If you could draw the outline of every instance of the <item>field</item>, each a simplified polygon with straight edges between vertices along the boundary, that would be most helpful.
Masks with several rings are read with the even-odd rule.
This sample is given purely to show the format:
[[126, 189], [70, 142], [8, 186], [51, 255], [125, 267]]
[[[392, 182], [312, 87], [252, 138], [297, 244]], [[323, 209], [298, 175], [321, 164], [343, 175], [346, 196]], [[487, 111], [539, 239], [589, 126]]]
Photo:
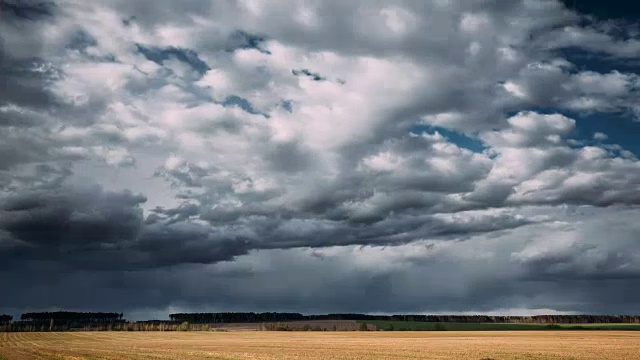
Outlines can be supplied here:
[[378, 330], [408, 330], [417, 331], [428, 330], [475, 331], [505, 331], [528, 330], [547, 330], [551, 329], [560, 330], [640, 330], [640, 324], [627, 323], [597, 324], [539, 324], [493, 323], [444, 323], [422, 322], [398, 321], [377, 321], [358, 321], [363, 323], [375, 325]]
[[54, 333], [0, 333], [0, 360], [20, 359], [92, 360], [105, 359], [291, 359], [461, 359], [490, 360], [579, 359], [607, 360], [640, 359], [640, 332], [606, 331], [546, 331], [456, 332], [452, 331], [434, 332], [269, 332], [247, 331], [212, 332], [76, 332]]

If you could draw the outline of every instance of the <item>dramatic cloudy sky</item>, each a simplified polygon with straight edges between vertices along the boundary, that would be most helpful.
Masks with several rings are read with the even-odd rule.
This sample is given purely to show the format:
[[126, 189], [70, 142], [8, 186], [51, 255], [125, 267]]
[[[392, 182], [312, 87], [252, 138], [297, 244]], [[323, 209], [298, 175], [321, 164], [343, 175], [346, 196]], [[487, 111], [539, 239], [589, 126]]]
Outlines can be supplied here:
[[640, 313], [640, 29], [637, 10], [620, 2], [533, 0], [424, 1], [96, 0], [1, 0], [0, 13], [0, 312], [64, 309], [124, 311], [129, 318], [164, 317], [170, 311], [263, 311], [407, 313], [552, 313], [557, 312]]

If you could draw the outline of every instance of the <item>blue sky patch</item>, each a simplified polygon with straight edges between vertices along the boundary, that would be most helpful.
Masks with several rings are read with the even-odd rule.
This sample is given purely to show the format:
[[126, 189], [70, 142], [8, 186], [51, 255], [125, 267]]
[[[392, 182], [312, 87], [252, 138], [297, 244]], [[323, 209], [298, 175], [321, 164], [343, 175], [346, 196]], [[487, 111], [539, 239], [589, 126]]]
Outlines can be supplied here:
[[283, 100], [280, 104], [281, 107], [287, 111], [291, 113], [293, 110], [293, 102], [290, 100]]
[[210, 68], [205, 62], [200, 59], [197, 53], [193, 50], [173, 47], [162, 48], [152, 47], [148, 47], [140, 44], [136, 44], [138, 51], [144, 55], [149, 60], [157, 63], [163, 66], [163, 62], [173, 57], [192, 66], [192, 68], [202, 74], [206, 73]]
[[223, 106], [237, 106], [249, 113], [254, 114], [261, 114], [260, 112], [253, 108], [252, 104], [246, 99], [239, 96], [233, 95], [229, 95], [222, 103]]
[[576, 120], [576, 127], [574, 131], [573, 137], [579, 140], [589, 141], [593, 141], [593, 135], [598, 132], [606, 134], [607, 138], [601, 142], [605, 144], [615, 144], [619, 145], [635, 154], [636, 156], [640, 156], [640, 141], [638, 141], [638, 134], [640, 134], [640, 122], [634, 120], [623, 114], [611, 114], [596, 113], [592, 114], [571, 116]]
[[640, 16], [640, 4], [636, 1], [612, 1], [594, 0], [562, 0], [566, 7], [583, 14], [593, 16], [603, 20], [608, 19], [623, 19], [633, 21], [637, 21]]
[[479, 139], [470, 137], [464, 134], [441, 127], [428, 125], [414, 125], [410, 130], [411, 133], [418, 134], [425, 133], [433, 134], [437, 131], [439, 133], [451, 142], [455, 144], [459, 147], [467, 149], [474, 152], [479, 153], [483, 151], [485, 147], [483, 143]]
[[310, 70], [306, 69], [292, 69], [292, 74], [296, 76], [307, 76], [314, 80], [315, 81], [323, 81], [327, 78], [317, 73], [311, 72]]
[[640, 72], [640, 61], [637, 59], [621, 59], [605, 54], [598, 54], [580, 49], [576, 48], [566, 48], [560, 50], [557, 52], [559, 56], [564, 58], [575, 65], [574, 73], [581, 71], [592, 71], [602, 73], [610, 73], [614, 71], [618, 71], [624, 73], [635, 73]]
[[241, 30], [237, 30], [230, 35], [227, 43], [226, 50], [230, 52], [235, 51], [239, 49], [255, 49], [265, 54], [271, 54], [269, 51], [263, 48], [263, 45], [266, 40], [266, 38], [260, 35], [254, 34], [249, 33]]

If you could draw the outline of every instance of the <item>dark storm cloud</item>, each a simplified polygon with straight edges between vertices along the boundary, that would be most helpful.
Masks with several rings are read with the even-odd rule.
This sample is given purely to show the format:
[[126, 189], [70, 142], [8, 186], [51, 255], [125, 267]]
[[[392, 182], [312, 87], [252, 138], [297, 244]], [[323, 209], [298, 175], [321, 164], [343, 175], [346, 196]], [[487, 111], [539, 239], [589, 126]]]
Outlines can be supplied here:
[[71, 261], [80, 260], [93, 252], [114, 247], [135, 238], [140, 230], [142, 214], [138, 206], [145, 198], [128, 193], [106, 193], [98, 188], [90, 188], [79, 191], [71, 191], [71, 189], [45, 189], [17, 195], [4, 200], [0, 216], [0, 225], [8, 238], [19, 242], [20, 246], [13, 249], [6, 249], [3, 253], [4, 265], [31, 259]]
[[[230, 260], [251, 250], [356, 245], [398, 245], [426, 238], [451, 238], [514, 228], [529, 224], [529, 220], [508, 215], [475, 215], [447, 217], [414, 215], [406, 216], [350, 217], [345, 220], [326, 220], [310, 218], [273, 219], [267, 211], [256, 208], [253, 216], [249, 209], [238, 209], [236, 213], [204, 212], [196, 207], [187, 205], [172, 209], [157, 209], [144, 220], [141, 206], [147, 198], [127, 191], [117, 192], [106, 191], [97, 186], [85, 188], [70, 188], [54, 185], [20, 193], [3, 199], [0, 214], [0, 225], [2, 249], [0, 256], [5, 267], [14, 268], [21, 263], [36, 261], [48, 263], [58, 263], [64, 270], [76, 269], [121, 271], [131, 269], [159, 268], [174, 265], [194, 263], [206, 264]], [[397, 208], [408, 208], [407, 204]]]
[[[16, 165], [29, 162], [33, 160], [46, 157], [48, 153], [48, 144], [43, 139], [36, 137], [41, 134], [35, 134], [30, 136], [10, 136], [4, 137], [0, 149], [3, 155], [0, 161], [0, 170], [6, 171]], [[23, 148], [25, 143], [30, 144], [28, 148]]]
[[[39, 60], [35, 57], [29, 58], [17, 58], [6, 51], [7, 46], [3, 44], [5, 42], [0, 35], [0, 92], [2, 92], [2, 104], [11, 104], [40, 107], [52, 100], [52, 96], [44, 89], [45, 80], [43, 74], [36, 69]], [[8, 125], [6, 120], [3, 119], [0, 126], [4, 126]], [[37, 57], [37, 53], [32, 55]]]
[[10, 185], [14, 175], [10, 169], [21, 164], [28, 163], [49, 157], [51, 142], [47, 136], [47, 130], [40, 127], [49, 122], [43, 112], [56, 102], [55, 97], [47, 88], [48, 80], [57, 73], [54, 69], [48, 66], [41, 56], [41, 51], [44, 44], [41, 36], [44, 26], [52, 20], [54, 8], [49, 2], [1, 1], [0, 7], [0, 155], [0, 188]]
[[4, 0], [0, 2], [0, 11], [2, 11], [3, 20], [7, 20], [7, 17], [13, 17], [28, 20], [36, 20], [53, 15], [52, 14], [55, 9], [55, 2], [31, 0], [27, 1], [11, 0]]
[[209, 263], [226, 260], [247, 252], [247, 247], [242, 240], [216, 237], [207, 226], [184, 223], [158, 223], [144, 224], [140, 205], [146, 201], [146, 197], [128, 192], [109, 192], [96, 187], [82, 189], [60, 188], [42, 189], [5, 198], [0, 211], [0, 242], [4, 245], [0, 257], [3, 267], [15, 268], [22, 264], [34, 261], [58, 264], [63, 270], [87, 269], [121, 271], [129, 269], [152, 268], [187, 263]]
[[[388, 252], [369, 248], [321, 251], [320, 257], [307, 250], [277, 250], [249, 255], [231, 263], [222, 263], [205, 267], [186, 265], [153, 271], [147, 270], [123, 274], [119, 272], [77, 273], [67, 275], [56, 280], [61, 291], [51, 295], [48, 303], [37, 296], [27, 302], [23, 292], [10, 292], [7, 304], [19, 304], [19, 298], [35, 307], [45, 307], [53, 303], [61, 307], [78, 305], [73, 296], [75, 286], [86, 309], [90, 303], [100, 303], [111, 308], [137, 308], [148, 307], [162, 309], [169, 304], [175, 309], [256, 311], [291, 310], [309, 313], [343, 311], [384, 312], [445, 312], [471, 309], [478, 312], [515, 309], [550, 309], [559, 311], [633, 313], [640, 309], [631, 300], [635, 294], [634, 276], [598, 278], [579, 272], [570, 278], [561, 275], [545, 277], [535, 276], [536, 270], [509, 259], [509, 247], [519, 247], [531, 232], [540, 233], [543, 238], [552, 235], [544, 232], [546, 225], [520, 230], [514, 237], [476, 238], [475, 246], [468, 242], [445, 246], [441, 243], [415, 244], [408, 249]], [[35, 282], [27, 293], [34, 295], [47, 290], [46, 282]], [[531, 245], [545, 239], [535, 238], [528, 241]], [[529, 278], [518, 278], [520, 273], [528, 273]], [[49, 281], [57, 276], [50, 273]], [[8, 286], [18, 286], [11, 281]]]
[[[0, 105], [12, 104], [40, 108], [52, 102], [52, 96], [45, 88], [45, 82], [46, 70], [42, 69], [41, 49], [43, 45], [43, 41], [40, 36], [43, 24], [51, 21], [56, 6], [49, 2], [2, 0], [0, 4], [0, 87]], [[16, 46], [19, 38], [23, 39], [22, 46]], [[4, 119], [0, 122], [0, 126], [7, 125]]]
[[77, 245], [83, 243], [87, 237], [91, 236], [93, 242], [106, 244], [132, 238], [138, 233], [141, 214], [138, 205], [146, 200], [143, 196], [131, 194], [127, 192], [119, 193], [105, 193], [95, 187], [73, 192], [63, 189], [54, 189], [22, 194], [5, 199], [2, 209], [2, 228], [17, 238], [35, 246], [42, 246], [62, 247], [66, 244]]

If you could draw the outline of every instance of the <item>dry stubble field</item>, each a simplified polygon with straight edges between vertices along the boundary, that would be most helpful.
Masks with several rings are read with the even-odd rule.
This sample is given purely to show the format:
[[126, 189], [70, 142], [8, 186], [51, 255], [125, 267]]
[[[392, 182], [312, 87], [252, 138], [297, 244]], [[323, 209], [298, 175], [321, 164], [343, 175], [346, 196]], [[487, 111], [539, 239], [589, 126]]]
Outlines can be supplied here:
[[640, 359], [640, 332], [600, 331], [470, 332], [271, 332], [240, 331], [234, 332], [79, 332], [53, 333], [0, 333], [0, 359], [72, 359], [76, 360], [119, 359], [479, 359], [588, 359], [607, 360]]

